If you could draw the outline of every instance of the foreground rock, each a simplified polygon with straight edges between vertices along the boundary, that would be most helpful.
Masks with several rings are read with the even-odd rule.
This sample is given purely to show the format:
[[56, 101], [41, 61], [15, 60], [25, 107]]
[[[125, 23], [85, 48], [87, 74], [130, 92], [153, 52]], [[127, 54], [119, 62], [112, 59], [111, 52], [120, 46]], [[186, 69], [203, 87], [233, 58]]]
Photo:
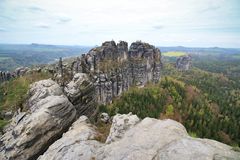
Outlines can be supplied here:
[[62, 159], [69, 160], [91, 160], [95, 158], [97, 149], [101, 147], [103, 145], [94, 139], [97, 133], [96, 132], [94, 128], [89, 122], [86, 116], [82, 116], [75, 122], [74, 122], [72, 126], [67, 133], [64, 134], [63, 137], [50, 146], [48, 150], [43, 155], [38, 158], [38, 160], [58, 160]]
[[[169, 119], [165, 120], [159, 120], [151, 118], [146, 118], [139, 122], [137, 117], [134, 115], [118, 115], [113, 118], [114, 121], [109, 136], [115, 137], [113, 133], [117, 132], [118, 128], [124, 128], [116, 141], [111, 141], [111, 143], [100, 143], [93, 139], [96, 134], [95, 127], [87, 123], [86, 117], [81, 117], [65, 135], [59, 140], [54, 143], [39, 159], [41, 160], [48, 159], [53, 160], [57, 159], [72, 160], [78, 159], [89, 160], [93, 159], [106, 160], [130, 160], [134, 159], [143, 160], [190, 160], [195, 159], [200, 160], [225, 159], [240, 160], [240, 152], [234, 152], [231, 147], [213, 140], [205, 139], [193, 138], [188, 135], [184, 126], [177, 122]], [[115, 125], [117, 124], [123, 124], [121, 125]], [[127, 127], [131, 124], [131, 127]], [[115, 127], [117, 126], [123, 126], [121, 127]], [[130, 121], [134, 122], [130, 123]]]
[[63, 133], [70, 126], [76, 115], [76, 111], [72, 104], [69, 101], [66, 96], [63, 95], [60, 88], [56, 83], [51, 80], [45, 80], [32, 84], [29, 94], [30, 97], [28, 102], [29, 112], [21, 115], [20, 116], [15, 123], [12, 130], [8, 130], [1, 138], [0, 143], [0, 160], [11, 159], [35, 159], [40, 154]]
[[29, 97], [26, 103], [27, 107], [27, 109], [30, 109], [33, 113], [36, 108], [34, 108], [38, 106], [34, 105], [41, 100], [49, 96], [59, 96], [63, 95], [62, 89], [60, 87], [57, 83], [51, 80], [43, 80], [36, 82], [31, 85], [28, 94]]
[[64, 89], [64, 91], [65, 93], [76, 109], [77, 111], [77, 116], [84, 115], [90, 117], [94, 115], [96, 111], [96, 104], [95, 91], [95, 87], [91, 81], [89, 79], [87, 74], [82, 73], [78, 73], [74, 75], [73, 80], [69, 83], [68, 83]]
[[124, 115], [118, 114], [113, 117], [112, 124], [109, 135], [107, 138], [106, 143], [110, 143], [118, 140], [122, 138], [122, 137], [128, 129], [132, 128], [133, 126], [137, 124], [140, 120], [136, 115], [132, 115], [132, 113], [128, 113], [130, 114], [122, 114]]

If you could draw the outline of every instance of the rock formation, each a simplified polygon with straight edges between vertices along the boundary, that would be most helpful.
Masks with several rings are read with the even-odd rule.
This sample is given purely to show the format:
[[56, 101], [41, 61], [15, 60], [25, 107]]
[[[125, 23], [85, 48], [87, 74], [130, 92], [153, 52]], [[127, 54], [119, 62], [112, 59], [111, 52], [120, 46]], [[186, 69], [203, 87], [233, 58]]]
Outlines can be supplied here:
[[80, 72], [87, 73], [91, 78], [96, 87], [96, 92], [97, 102], [101, 104], [111, 103], [112, 99], [117, 96], [119, 96], [122, 92], [127, 90], [131, 86], [144, 86], [148, 82], [158, 82], [160, 78], [161, 62], [161, 54], [160, 50], [151, 45], [139, 41], [131, 44], [129, 51], [127, 42], [121, 41], [117, 44], [113, 41], [107, 41], [102, 44], [102, 46], [94, 48], [87, 53], [82, 55], [80, 67], [76, 61], [72, 64], [74, 72]]
[[[63, 135], [63, 137], [50, 146], [48, 150], [38, 159], [41, 160], [50, 159], [48, 160], [61, 159], [73, 160], [77, 159], [116, 160], [124, 159], [153, 160], [187, 160], [196, 159], [200, 160], [215, 159], [229, 159], [238, 160], [240, 157], [240, 152], [234, 152], [231, 147], [213, 140], [196, 138], [193, 138], [188, 135], [185, 128], [179, 123], [170, 119], [164, 120], [159, 120], [151, 118], [146, 118], [137, 123], [133, 123], [131, 127], [121, 127], [125, 125], [122, 122], [128, 123], [128, 120], [137, 119], [136, 115], [116, 115], [115, 120], [110, 131], [111, 136], [115, 131], [115, 129], [122, 130], [122, 133], [118, 140], [108, 144], [99, 142], [93, 139], [97, 133], [94, 126], [89, 124], [86, 117], [80, 117], [78, 121], [76, 121], [68, 132]], [[123, 124], [123, 125], [115, 125], [117, 124]]]
[[118, 140], [122, 138], [126, 131], [127, 130], [131, 128], [139, 122], [140, 120], [136, 115], [132, 115], [132, 113], [128, 113], [130, 114], [122, 114], [124, 115], [118, 114], [113, 117], [112, 124], [109, 135], [106, 140], [106, 143], [110, 143]]
[[20, 68], [16, 68], [14, 72], [4, 71], [0, 71], [0, 83], [5, 82], [3, 81], [8, 81], [13, 78], [25, 75], [26, 73], [30, 71], [31, 70], [27, 67], [18, 67]]
[[74, 106], [77, 112], [77, 116], [84, 115], [91, 117], [95, 114], [97, 104], [96, 103], [95, 92], [95, 88], [94, 84], [90, 81], [87, 74], [83, 73], [78, 73], [74, 75], [73, 80], [69, 83], [68, 83], [64, 89], [64, 91], [66, 95]]
[[18, 67], [20, 68], [16, 68], [14, 72], [16, 75], [17, 76], [21, 76], [25, 75], [29, 70], [30, 72], [30, 68], [26, 67]]
[[94, 128], [89, 122], [87, 117], [85, 116], [81, 116], [77, 121], [73, 123], [72, 127], [69, 130], [69, 131], [64, 134], [61, 139], [57, 140], [54, 144], [52, 144], [49, 148], [43, 155], [38, 158], [38, 160], [79, 160], [90, 160], [94, 158], [96, 153], [95, 150], [102, 146], [102, 144], [94, 139], [97, 133]]
[[32, 84], [29, 94], [29, 99], [27, 105], [29, 108], [29, 113], [23, 114], [20, 118], [16, 118], [17, 121], [11, 123], [11, 129], [8, 129], [6, 133], [1, 137], [0, 142], [0, 156], [2, 160], [15, 159], [34, 159], [40, 154], [66, 130], [72, 123], [76, 115], [76, 111], [73, 105], [69, 101], [66, 96], [65, 97], [61, 91], [61, 89], [53, 80], [45, 80]]
[[189, 70], [191, 66], [191, 60], [192, 60], [191, 56], [187, 55], [188, 56], [181, 56], [177, 59], [176, 64], [176, 68], [180, 70], [184, 70], [182, 71], [186, 70]]
[[16, 74], [11, 73], [7, 71], [8, 72], [0, 71], [0, 83], [7, 81], [8, 81], [16, 76], [14, 75]]

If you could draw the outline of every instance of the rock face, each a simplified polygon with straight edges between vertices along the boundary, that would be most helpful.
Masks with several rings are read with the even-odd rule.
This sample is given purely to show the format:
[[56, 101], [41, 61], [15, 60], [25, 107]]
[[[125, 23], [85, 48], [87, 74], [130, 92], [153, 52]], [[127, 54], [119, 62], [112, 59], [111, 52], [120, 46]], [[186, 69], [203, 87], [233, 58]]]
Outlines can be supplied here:
[[16, 76], [22, 76], [27, 73], [30, 69], [31, 68], [25, 67], [18, 67], [20, 68], [16, 68], [14, 72], [15, 72]]
[[177, 59], [176, 64], [176, 68], [180, 70], [189, 70], [191, 66], [191, 62], [192, 60], [191, 56], [187, 55], [188, 56], [181, 56]]
[[160, 50], [151, 45], [147, 43], [140, 42], [135, 42], [131, 44], [129, 51], [128, 50], [128, 45], [125, 41], [121, 41], [117, 44], [113, 41], [107, 41], [102, 44], [102, 46], [94, 48], [85, 55], [81, 56], [81, 71], [93, 76], [93, 82], [96, 87], [96, 94], [98, 103], [102, 104], [111, 103], [113, 98], [120, 95], [123, 91], [127, 90], [131, 86], [144, 86], [148, 82], [158, 82], [160, 78], [161, 62], [161, 54]]
[[25, 113], [21, 115], [17, 116], [16, 120], [12, 127], [13, 129], [9, 130], [1, 137], [0, 142], [0, 156], [2, 160], [13, 159], [34, 159], [41, 153], [63, 133], [71, 124], [75, 118], [76, 114], [75, 108], [63, 94], [60, 87], [52, 80], [45, 80], [32, 84], [29, 94], [30, 97], [26, 105], [29, 107], [29, 113]]
[[73, 123], [72, 127], [69, 130], [69, 131], [64, 134], [63, 137], [50, 146], [48, 150], [43, 155], [38, 158], [38, 160], [58, 160], [62, 159], [67, 160], [90, 160], [95, 158], [97, 149], [101, 147], [103, 145], [94, 139], [95, 135], [96, 137], [96, 132], [94, 128], [89, 122], [86, 116], [81, 116], [77, 121]]
[[87, 74], [82, 73], [78, 73], [74, 75], [73, 80], [69, 83], [68, 83], [64, 89], [64, 91], [65, 93], [76, 109], [77, 111], [77, 116], [84, 115], [91, 117], [94, 113], [96, 109], [96, 104], [95, 91], [95, 87], [91, 81], [89, 79]]
[[[77, 159], [116, 160], [124, 159], [127, 160], [135, 159], [144, 160], [190, 160], [195, 159], [199, 160], [218, 159], [229, 159], [238, 160], [240, 157], [240, 152], [234, 152], [231, 147], [213, 140], [205, 139], [193, 138], [188, 135], [185, 128], [179, 123], [170, 119], [164, 120], [159, 120], [151, 118], [146, 118], [139, 122], [138, 121], [139, 119], [134, 115], [128, 114], [130, 115], [117, 115], [113, 118], [114, 120], [109, 136], [111, 136], [115, 133], [114, 128], [118, 131], [120, 127], [125, 131], [121, 133], [117, 140], [110, 143], [100, 143], [93, 139], [96, 134], [95, 127], [87, 123], [86, 117], [80, 117], [80, 119], [74, 123], [70, 130], [60, 139], [50, 146], [48, 150], [39, 158], [40, 160], [47, 159], [54, 160], [52, 159], [72, 160]], [[132, 124], [129, 128], [127, 124]], [[131, 119], [133, 123], [130, 123]]]
[[118, 140], [121, 139], [124, 134], [127, 130], [131, 128], [139, 122], [140, 120], [136, 115], [132, 115], [132, 113], [128, 113], [130, 114], [125, 115], [127, 114], [120, 115], [122, 114], [118, 114], [113, 117], [112, 124], [109, 135], [107, 138], [106, 143], [110, 143]]
[[43, 80], [41, 81], [36, 82], [31, 85], [29, 90], [28, 93], [29, 98], [28, 99], [26, 103], [29, 110], [30, 109], [33, 113], [35, 109], [39, 109], [34, 107], [41, 107], [39, 106], [34, 105], [41, 100], [49, 96], [59, 96], [63, 95], [62, 89], [61, 89], [57, 83], [51, 80]]
[[3, 81], [8, 81], [16, 76], [15, 75], [14, 73], [11, 73], [7, 71], [8, 72], [0, 71], [0, 83], [5, 82]]
[[96, 89], [95, 94], [97, 103], [102, 104], [106, 104], [111, 103], [113, 98], [119, 96], [124, 91], [128, 90], [132, 86], [137, 86], [142, 87], [148, 82], [158, 82], [160, 78], [160, 73], [162, 64], [161, 61], [161, 53], [159, 49], [147, 43], [139, 41], [132, 43], [128, 50], [128, 43], [123, 41], [116, 43], [113, 41], [105, 41], [101, 46], [91, 49], [87, 54], [83, 54], [70, 62], [66, 63], [65, 60], [60, 59], [58, 64], [55, 65], [55, 79], [59, 85], [64, 86], [69, 82], [69, 78], [65, 78], [68, 77], [73, 78], [75, 74], [80, 73], [86, 73], [89, 77], [91, 81], [95, 86]]

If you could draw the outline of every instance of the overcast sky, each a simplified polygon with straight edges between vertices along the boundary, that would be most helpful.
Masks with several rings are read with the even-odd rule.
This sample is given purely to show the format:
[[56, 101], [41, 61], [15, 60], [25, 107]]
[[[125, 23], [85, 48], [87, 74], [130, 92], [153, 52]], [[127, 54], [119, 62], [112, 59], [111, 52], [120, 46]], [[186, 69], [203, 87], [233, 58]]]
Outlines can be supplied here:
[[112, 39], [116, 41], [123, 40], [130, 42], [140, 40], [162, 46], [195, 46], [210, 47], [214, 46], [223, 47], [236, 47], [240, 48], [240, 0], [0, 0], [0, 43], [33, 43], [56, 44], [79, 45], [99, 45], [104, 41]]

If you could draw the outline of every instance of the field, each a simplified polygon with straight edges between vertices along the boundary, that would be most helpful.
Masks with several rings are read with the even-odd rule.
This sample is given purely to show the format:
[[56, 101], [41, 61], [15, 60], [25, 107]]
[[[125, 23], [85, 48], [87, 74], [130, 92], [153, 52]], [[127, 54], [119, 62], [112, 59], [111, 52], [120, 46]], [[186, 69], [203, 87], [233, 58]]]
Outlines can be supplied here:
[[6, 60], [10, 59], [10, 57], [1, 57], [0, 55], [0, 62]]
[[12, 71], [16, 68], [20, 66], [24, 66], [31, 67], [32, 65], [41, 64], [45, 64], [51, 62], [60, 57], [80, 56], [83, 53], [85, 53], [90, 50], [90, 47], [84, 46], [63, 46], [61, 45], [57, 46], [53, 45], [31, 44], [27, 45], [7, 44], [0, 44], [0, 71]]
[[184, 52], [177, 52], [173, 51], [171, 52], [166, 52], [162, 53], [163, 56], [172, 57], [177, 57], [182, 56], [187, 54]]

